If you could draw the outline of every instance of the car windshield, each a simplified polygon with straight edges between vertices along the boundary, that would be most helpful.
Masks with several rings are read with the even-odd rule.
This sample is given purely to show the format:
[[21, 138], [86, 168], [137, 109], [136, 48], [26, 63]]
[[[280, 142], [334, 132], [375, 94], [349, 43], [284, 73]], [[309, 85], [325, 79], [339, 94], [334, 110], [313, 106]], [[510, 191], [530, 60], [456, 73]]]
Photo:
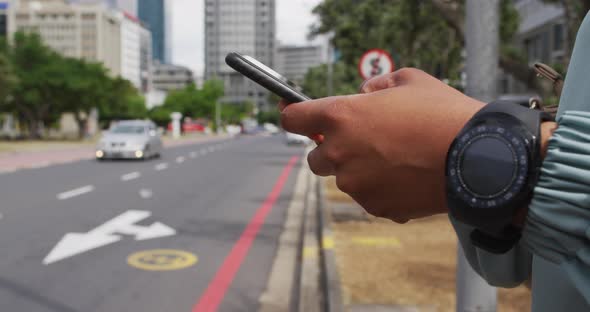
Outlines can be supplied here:
[[118, 125], [112, 129], [111, 133], [118, 134], [143, 134], [145, 131], [145, 127], [136, 125]]

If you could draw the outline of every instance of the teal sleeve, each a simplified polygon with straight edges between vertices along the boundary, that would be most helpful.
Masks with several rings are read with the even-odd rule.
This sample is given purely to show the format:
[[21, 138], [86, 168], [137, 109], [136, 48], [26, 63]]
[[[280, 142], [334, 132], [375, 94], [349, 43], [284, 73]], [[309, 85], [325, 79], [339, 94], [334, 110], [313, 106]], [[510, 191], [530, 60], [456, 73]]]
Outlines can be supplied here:
[[590, 18], [586, 16], [577, 36], [560, 103], [558, 115], [558, 128], [550, 140], [548, 153], [543, 163], [541, 177], [534, 194], [523, 235], [523, 243], [527, 245], [534, 254], [558, 265], [577, 290], [590, 305], [590, 96]]

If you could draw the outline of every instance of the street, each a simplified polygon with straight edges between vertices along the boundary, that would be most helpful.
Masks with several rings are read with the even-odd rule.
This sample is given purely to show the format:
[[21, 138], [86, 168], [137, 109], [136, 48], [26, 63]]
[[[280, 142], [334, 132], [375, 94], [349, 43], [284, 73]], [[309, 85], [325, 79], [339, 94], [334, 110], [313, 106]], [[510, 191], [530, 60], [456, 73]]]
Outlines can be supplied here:
[[287, 147], [280, 136], [267, 137], [242, 137], [167, 148], [160, 159], [145, 161], [105, 161], [85, 160], [35, 169], [29, 169], [0, 175], [0, 248], [2, 255], [0, 262], [0, 311], [60, 312], [91, 311], [256, 311], [258, 299], [266, 285], [303, 152], [303, 147]]

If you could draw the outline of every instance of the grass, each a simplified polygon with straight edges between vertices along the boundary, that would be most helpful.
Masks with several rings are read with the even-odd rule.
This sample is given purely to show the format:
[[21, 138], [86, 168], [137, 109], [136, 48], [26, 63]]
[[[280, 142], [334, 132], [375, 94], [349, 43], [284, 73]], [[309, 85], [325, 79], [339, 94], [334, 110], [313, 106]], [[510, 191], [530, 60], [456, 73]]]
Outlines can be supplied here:
[[[334, 233], [337, 264], [339, 269], [345, 304], [384, 304], [435, 307], [436, 311], [455, 311], [455, 284], [457, 241], [456, 235], [446, 215], [439, 215], [400, 225], [384, 219], [372, 218], [368, 221], [350, 221], [332, 224]], [[503, 289], [499, 290], [498, 310], [507, 312], [530, 311], [530, 291], [522, 286], [515, 289]], [[326, 179], [326, 195], [339, 200], [344, 200], [347, 195], [336, 195], [337, 190], [333, 179]]]

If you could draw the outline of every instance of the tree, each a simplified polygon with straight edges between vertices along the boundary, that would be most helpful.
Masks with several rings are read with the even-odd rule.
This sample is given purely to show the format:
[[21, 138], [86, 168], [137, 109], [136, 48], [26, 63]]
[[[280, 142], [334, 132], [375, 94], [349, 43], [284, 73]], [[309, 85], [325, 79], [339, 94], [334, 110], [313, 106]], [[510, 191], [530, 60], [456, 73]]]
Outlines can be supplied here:
[[145, 100], [131, 82], [121, 77], [117, 77], [113, 79], [109, 79], [105, 86], [107, 94], [105, 101], [101, 101], [98, 106], [101, 122], [104, 124], [114, 120], [131, 119], [142, 119], [148, 117], [148, 112], [145, 104]]
[[202, 88], [198, 89], [193, 83], [180, 90], [171, 91], [166, 98], [163, 106], [167, 111], [174, 112], [179, 112], [188, 117], [214, 119], [215, 107], [217, 102], [224, 94], [223, 82], [216, 80], [209, 80], [204, 83]]
[[56, 101], [56, 97], [60, 92], [61, 80], [64, 76], [63, 69], [60, 65], [63, 58], [42, 43], [39, 35], [17, 32], [14, 36], [13, 44], [7, 48], [7, 57], [13, 67], [14, 73], [18, 81], [12, 91], [11, 100], [4, 106], [4, 110], [15, 113], [20, 121], [28, 127], [28, 134], [30, 138], [41, 138], [43, 124], [54, 119], [59, 111], [59, 105]]

